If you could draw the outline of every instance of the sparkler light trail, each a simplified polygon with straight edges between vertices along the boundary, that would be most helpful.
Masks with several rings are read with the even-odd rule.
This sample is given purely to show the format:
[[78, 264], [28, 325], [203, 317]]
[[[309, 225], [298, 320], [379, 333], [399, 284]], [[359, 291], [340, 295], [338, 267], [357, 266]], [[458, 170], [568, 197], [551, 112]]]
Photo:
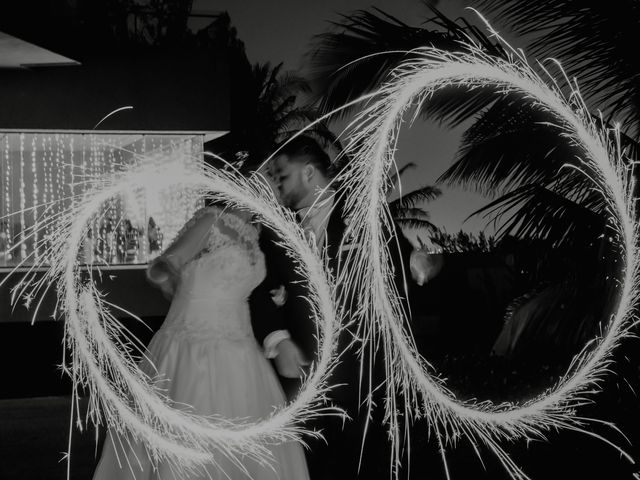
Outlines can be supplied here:
[[[425, 416], [430, 428], [436, 434], [447, 478], [446, 447], [461, 439], [470, 440], [479, 456], [478, 447], [484, 445], [496, 456], [512, 478], [528, 478], [502, 447], [500, 443], [520, 439], [544, 438], [544, 432], [555, 428], [566, 428], [597, 436], [585, 428], [589, 420], [577, 417], [575, 412], [588, 393], [595, 391], [611, 363], [611, 352], [636, 321], [632, 309], [638, 298], [638, 252], [634, 243], [638, 232], [631, 195], [634, 182], [615, 138], [617, 132], [604, 131], [593, 121], [575, 85], [567, 81], [570, 93], [566, 97], [551, 76], [546, 82], [531, 68], [522, 54], [513, 50], [506, 60], [487, 55], [477, 45], [464, 45], [465, 53], [453, 53], [431, 48], [413, 50], [414, 58], [397, 67], [352, 124], [350, 142], [345, 149], [351, 161], [338, 181], [347, 193], [346, 209], [353, 235], [364, 248], [350, 251], [352, 270], [340, 272], [336, 282], [355, 286], [364, 302], [357, 322], [363, 343], [383, 346], [386, 376], [386, 416], [394, 443], [394, 461], [399, 463], [401, 431], [397, 398], [404, 398], [404, 418], [408, 421]], [[404, 328], [406, 315], [395, 291], [389, 259], [389, 247], [384, 241], [383, 229], [393, 228], [386, 198], [399, 133], [404, 113], [428, 100], [437, 90], [449, 86], [468, 88], [493, 88], [497, 95], [514, 92], [531, 102], [531, 107], [547, 112], [554, 118], [560, 139], [580, 148], [584, 154], [579, 170], [593, 180], [593, 185], [608, 202], [609, 226], [624, 265], [619, 304], [602, 337], [591, 342], [574, 358], [571, 367], [557, 384], [535, 398], [521, 404], [466, 401], [457, 399], [430, 364], [420, 356], [412, 337]], [[623, 457], [633, 462], [630, 456], [617, 447]]]
[[[102, 415], [107, 426], [125, 442], [143, 441], [153, 462], [168, 462], [176, 472], [194, 472], [224, 456], [242, 468], [241, 458], [252, 458], [262, 463], [271, 461], [267, 445], [295, 439], [304, 442], [303, 435], [319, 435], [301, 427], [302, 421], [318, 415], [343, 415], [339, 409], [326, 406], [324, 400], [329, 389], [326, 379], [335, 365], [335, 338], [340, 328], [341, 320], [334, 310], [333, 283], [319, 257], [290, 213], [279, 206], [268, 184], [256, 175], [250, 180], [234, 172], [205, 167], [203, 172], [187, 172], [171, 164], [160, 167], [148, 163], [140, 167], [133, 166], [118, 173], [93, 180], [95, 186], [56, 219], [57, 233], [46, 256], [50, 258], [51, 266], [40, 282], [22, 285], [24, 292], [29, 285], [33, 296], [46, 285], [57, 285], [59, 306], [65, 317], [65, 342], [72, 354], [72, 364], [65, 367], [74, 382], [74, 401], [81, 385], [88, 389], [90, 402], [88, 416], [97, 426]], [[146, 377], [139, 369], [130, 344], [119, 339], [125, 332], [112, 312], [112, 306], [97, 291], [89, 269], [88, 280], [78, 265], [78, 251], [96, 214], [113, 196], [152, 184], [155, 189], [180, 187], [197, 189], [203, 196], [226, 201], [232, 206], [248, 209], [260, 215], [263, 224], [272, 227], [281, 234], [291, 254], [298, 259], [301, 271], [310, 281], [310, 300], [320, 327], [319, 356], [296, 399], [266, 418], [255, 421], [210, 417], [205, 418], [170, 407], [171, 402], [154, 384], [154, 378]]]

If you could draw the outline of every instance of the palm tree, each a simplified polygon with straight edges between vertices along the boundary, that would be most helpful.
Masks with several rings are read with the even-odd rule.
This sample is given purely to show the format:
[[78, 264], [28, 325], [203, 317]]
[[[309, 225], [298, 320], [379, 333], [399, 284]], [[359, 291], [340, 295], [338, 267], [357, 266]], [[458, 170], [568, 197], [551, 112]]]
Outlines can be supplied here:
[[[469, 91], [451, 87], [440, 92], [421, 106], [420, 115], [454, 127], [472, 118], [473, 124], [465, 131], [453, 165], [442, 174], [438, 181], [475, 190], [494, 199], [475, 213], [502, 224], [496, 235], [497, 241], [510, 237], [544, 244], [553, 249], [569, 249], [576, 256], [576, 246], [584, 246], [593, 261], [593, 272], [602, 274], [578, 277], [580, 291], [603, 291], [605, 274], [597, 262], [604, 248], [609, 215], [604, 199], [593, 188], [592, 182], [576, 169], [559, 167], [568, 164], [579, 165], [582, 151], [558, 138], [557, 133], [543, 124], [551, 119], [514, 94], [497, 94], [488, 88]], [[509, 21], [519, 33], [530, 34], [536, 30], [545, 33], [533, 40], [532, 53], [539, 58], [554, 57], [562, 61], [570, 77], [576, 76], [587, 99], [606, 113], [603, 127], [617, 120], [622, 125], [621, 144], [631, 152], [638, 152], [640, 117], [640, 60], [634, 49], [634, 36], [640, 26], [640, 8], [637, 1], [625, 0], [614, 8], [594, 1], [552, 0], [537, 2], [519, 2], [515, 0], [478, 0], [479, 5]], [[429, 45], [449, 51], [465, 50], [461, 42], [471, 38], [490, 55], [507, 58], [502, 47], [464, 20], [454, 22], [432, 7], [432, 17], [418, 27], [411, 26], [379, 10], [354, 12], [334, 24], [334, 30], [317, 36], [312, 56], [316, 76], [314, 83], [323, 95], [322, 108], [329, 111], [375, 89], [399, 63], [410, 58], [412, 49]], [[548, 326], [559, 319], [555, 316], [542, 322]], [[574, 346], [580, 344], [574, 335]]]
[[[311, 89], [306, 79], [294, 73], [285, 71], [282, 63], [273, 66], [269, 63], [251, 65], [246, 54], [244, 44], [239, 38], [227, 14], [221, 14], [201, 36], [200, 41], [216, 43], [225, 47], [229, 50], [231, 107], [230, 112], [230, 133], [206, 146], [229, 162], [251, 168], [260, 164], [283, 141], [297, 133], [301, 128], [319, 117], [317, 109], [311, 104], [302, 104], [301, 98], [310, 93]], [[336, 141], [335, 137], [330, 131], [325, 123], [320, 122], [306, 132], [326, 145]]]
[[[433, 232], [437, 231], [437, 227], [431, 222], [429, 212], [423, 208], [418, 206], [420, 203], [431, 201], [439, 197], [442, 193], [440, 189], [434, 186], [427, 185], [416, 189], [406, 193], [401, 192], [400, 183], [400, 178], [407, 170], [416, 168], [415, 164], [411, 162], [402, 167], [391, 177], [390, 182], [392, 186], [387, 196], [389, 209], [392, 219], [401, 227], [406, 228], [423, 229], [429, 232]], [[390, 200], [395, 193], [399, 193], [398, 199]]]
[[[306, 124], [316, 120], [319, 116], [317, 109], [310, 105], [299, 105], [298, 100], [301, 95], [309, 94], [311, 90], [307, 80], [300, 76], [290, 72], [283, 72], [283, 62], [273, 67], [268, 63], [263, 64], [255, 64], [252, 69], [253, 90], [248, 92], [255, 100], [255, 115], [248, 117], [245, 130], [239, 133], [244, 136], [245, 149], [251, 163], [261, 162], [264, 158], [275, 150], [278, 145], [300, 131]], [[325, 124], [321, 123], [306, 132], [323, 142], [330, 142], [335, 140], [334, 135], [330, 132]]]
[[[299, 105], [298, 98], [310, 92], [310, 88], [306, 80], [302, 77], [290, 72], [284, 72], [282, 62], [273, 68], [269, 62], [262, 64], [256, 64], [252, 66], [240, 99], [236, 105], [237, 110], [232, 117], [231, 132], [213, 147], [227, 160], [249, 168], [257, 166], [273, 152], [279, 144], [297, 133], [306, 125], [319, 117], [317, 110], [311, 105]], [[325, 144], [337, 141], [325, 123], [321, 122], [306, 132]]]
[[495, 15], [496, 20], [504, 20], [515, 33], [522, 35], [535, 35], [528, 43], [527, 48], [533, 56], [540, 58], [552, 57], [560, 59], [569, 76], [579, 78], [582, 94], [595, 105], [606, 113], [609, 121], [618, 120], [628, 135], [637, 140], [640, 135], [640, 60], [637, 49], [637, 33], [640, 26], [640, 4], [635, 0], [619, 0], [614, 6], [594, 0], [545, 0], [534, 2], [519, 2], [515, 0], [476, 0], [477, 5], [486, 13]]
[[[325, 112], [338, 108], [366, 93], [375, 90], [398, 64], [415, 56], [410, 51], [418, 47], [431, 46], [450, 51], [464, 50], [461, 42], [473, 39], [489, 54], [505, 56], [504, 48], [492, 41], [477, 28], [461, 18], [458, 24], [449, 19], [433, 7], [429, 7], [434, 15], [419, 27], [411, 26], [377, 8], [372, 11], [359, 10], [349, 15], [342, 15], [340, 21], [331, 23], [333, 30], [316, 35], [309, 55], [312, 67], [312, 83], [319, 97], [319, 108]], [[424, 117], [447, 122], [454, 126], [460, 124], [495, 100], [485, 92], [475, 91], [463, 100], [459, 97], [464, 91], [446, 88], [440, 95], [423, 105], [421, 113]], [[342, 109], [338, 116], [346, 116], [357, 107]]]
[[[488, 89], [476, 89], [470, 92], [452, 87], [441, 92], [422, 106], [421, 115], [456, 127], [473, 116], [477, 119], [465, 133], [454, 164], [437, 181], [469, 188], [498, 199], [475, 214], [489, 214], [490, 220], [503, 220], [503, 226], [498, 232], [498, 238], [509, 236], [551, 239], [554, 247], [569, 245], [581, 238], [582, 229], [572, 227], [587, 217], [590, 221], [589, 229], [597, 237], [606, 227], [606, 206], [600, 195], [593, 191], [590, 181], [573, 169], [560, 169], [565, 163], [579, 164], [580, 151], [559, 141], [556, 133], [542, 124], [550, 118], [533, 109], [516, 95], [498, 95]], [[464, 21], [454, 22], [432, 8], [434, 16], [420, 27], [412, 27], [376, 8], [374, 12], [358, 11], [333, 25], [341, 30], [328, 32], [317, 36], [312, 59], [315, 66], [315, 84], [325, 97], [320, 106], [327, 112], [376, 88], [394, 66], [411, 55], [401, 52], [428, 45], [451, 51], [464, 50], [460, 42], [471, 38], [485, 49], [487, 53], [504, 58], [505, 53], [499, 44], [493, 42], [475, 27]], [[634, 139], [623, 134], [622, 141], [626, 147], [637, 148]], [[520, 11], [528, 7], [519, 2], [487, 2], [499, 8], [507, 4], [518, 3]], [[621, 82], [610, 81], [618, 90]], [[384, 55], [371, 55], [380, 52], [392, 52]]]

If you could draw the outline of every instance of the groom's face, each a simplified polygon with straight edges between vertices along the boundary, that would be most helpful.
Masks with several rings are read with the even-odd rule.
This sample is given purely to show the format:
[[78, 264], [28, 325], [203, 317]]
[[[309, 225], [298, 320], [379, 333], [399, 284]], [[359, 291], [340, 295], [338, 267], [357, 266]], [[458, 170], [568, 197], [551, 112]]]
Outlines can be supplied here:
[[294, 209], [298, 209], [302, 207], [303, 200], [308, 196], [310, 187], [305, 174], [306, 162], [291, 161], [287, 155], [281, 155], [274, 159], [271, 171], [279, 192], [281, 203], [285, 206]]

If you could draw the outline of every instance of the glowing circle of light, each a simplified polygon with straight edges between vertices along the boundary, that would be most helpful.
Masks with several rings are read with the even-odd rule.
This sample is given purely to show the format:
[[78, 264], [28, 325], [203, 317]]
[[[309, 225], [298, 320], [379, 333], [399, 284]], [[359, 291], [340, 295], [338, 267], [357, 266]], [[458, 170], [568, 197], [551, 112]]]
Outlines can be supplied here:
[[[268, 463], [270, 454], [265, 445], [292, 440], [300, 440], [303, 434], [314, 436], [319, 435], [300, 426], [300, 422], [319, 415], [342, 415], [341, 410], [322, 404], [328, 391], [327, 378], [335, 365], [335, 338], [339, 331], [340, 319], [334, 309], [333, 286], [317, 253], [309, 243], [292, 215], [279, 206], [266, 182], [250, 180], [230, 172], [205, 168], [203, 172], [172, 171], [171, 166], [144, 165], [130, 168], [117, 175], [103, 176], [91, 190], [65, 214], [52, 249], [59, 254], [52, 259], [47, 278], [57, 281], [62, 310], [66, 315], [65, 336], [73, 356], [71, 375], [75, 384], [87, 385], [92, 393], [89, 414], [95, 423], [101, 410], [110, 429], [128, 439], [144, 442], [153, 460], [170, 462], [184, 472], [215, 462], [216, 455], [223, 455], [242, 468], [239, 457], [249, 458]], [[87, 230], [100, 206], [115, 196], [143, 185], [192, 188], [204, 193], [211, 192], [239, 208], [245, 208], [259, 215], [263, 223], [280, 233], [287, 249], [300, 263], [300, 267], [309, 281], [312, 303], [320, 323], [318, 360], [306, 379], [304, 386], [295, 399], [266, 418], [251, 422], [220, 418], [205, 418], [171, 407], [149, 378], [144, 377], [129, 353], [118, 348], [113, 341], [118, 330], [117, 323], [92, 281], [81, 283], [77, 255]], [[108, 371], [115, 377], [110, 380], [104, 374]]]
[[[411, 52], [415, 56], [392, 71], [386, 84], [367, 98], [367, 105], [350, 125], [351, 140], [346, 149], [351, 161], [338, 178], [347, 192], [346, 210], [354, 236], [365, 246], [350, 252], [351, 261], [344, 264], [356, 264], [359, 268], [339, 273], [337, 280], [357, 285], [361, 296], [370, 300], [359, 316], [360, 336], [372, 345], [381, 344], [384, 349], [386, 376], [387, 417], [394, 442], [399, 442], [400, 432], [395, 396], [405, 398], [405, 418], [427, 417], [430, 429], [435, 431], [447, 475], [446, 446], [465, 437], [475, 446], [484, 445], [492, 451], [513, 478], [528, 478], [502, 448], [501, 441], [522, 438], [541, 438], [543, 431], [552, 428], [566, 428], [597, 436], [584, 428], [585, 419], [575, 417], [575, 409], [606, 372], [612, 350], [635, 322], [632, 307], [638, 299], [638, 253], [634, 242], [639, 229], [634, 222], [634, 210], [631, 194], [633, 182], [618, 145], [592, 119], [575, 86], [569, 85], [571, 93], [564, 97], [555, 81], [544, 82], [517, 52], [507, 60], [491, 57], [472, 44], [466, 52], [453, 53], [431, 48], [418, 49]], [[428, 102], [435, 91], [448, 86], [472, 88], [493, 87], [501, 93], [516, 92], [553, 116], [558, 121], [559, 137], [582, 148], [586, 158], [583, 165], [606, 200], [612, 213], [611, 226], [617, 234], [624, 270], [618, 308], [597, 348], [590, 352], [585, 347], [575, 358], [571, 368], [560, 382], [540, 395], [522, 404], [465, 401], [456, 398], [426, 360], [421, 357], [413, 340], [403, 327], [403, 308], [397, 297], [389, 261], [389, 249], [395, 247], [384, 243], [383, 229], [392, 227], [386, 200], [386, 192], [403, 116], [413, 106]], [[619, 449], [620, 453], [631, 461], [630, 457]]]

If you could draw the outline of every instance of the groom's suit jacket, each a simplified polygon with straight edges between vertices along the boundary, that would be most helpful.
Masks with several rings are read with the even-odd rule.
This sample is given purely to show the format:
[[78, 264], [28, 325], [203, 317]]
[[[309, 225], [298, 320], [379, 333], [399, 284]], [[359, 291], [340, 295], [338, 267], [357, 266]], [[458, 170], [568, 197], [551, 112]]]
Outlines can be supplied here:
[[[254, 333], [260, 345], [270, 333], [279, 330], [287, 330], [296, 344], [300, 347], [309, 359], [315, 359], [317, 350], [316, 335], [316, 327], [313, 323], [310, 307], [307, 281], [297, 272], [296, 264], [290, 256], [286, 255], [284, 248], [278, 243], [282, 242], [273, 231], [265, 228], [261, 234], [260, 245], [264, 253], [267, 267], [267, 274], [262, 286], [251, 296], [252, 318]], [[344, 261], [348, 248], [362, 248], [355, 239], [353, 244], [344, 238], [347, 227], [343, 210], [343, 204], [338, 198], [335, 202], [326, 227], [326, 243], [329, 268], [335, 273], [339, 263]], [[397, 225], [394, 232], [384, 232], [388, 243], [393, 267], [396, 289], [407, 305], [407, 300], [410, 294], [405, 287], [411, 288], [411, 277], [409, 267], [409, 260], [413, 247]], [[267, 298], [264, 293], [282, 286], [286, 289], [287, 299], [283, 306], [273, 309], [273, 300], [271, 305], [265, 305]], [[348, 344], [350, 330], [343, 332], [342, 340]], [[340, 268], [350, 268], [343, 263]]]
[[[331, 403], [345, 410], [352, 420], [345, 422], [336, 417], [321, 417], [312, 421], [308, 426], [321, 431], [326, 441], [306, 439], [310, 446], [307, 456], [308, 465], [313, 479], [350, 480], [376, 478], [382, 478], [389, 473], [385, 459], [390, 459], [391, 452], [383, 419], [384, 389], [377, 389], [372, 397], [377, 406], [369, 423], [366, 410], [360, 408], [361, 401], [360, 386], [364, 394], [384, 380], [385, 370], [381, 351], [374, 352], [364, 351], [365, 359], [370, 353], [375, 362], [371, 377], [365, 373], [361, 379], [358, 352], [360, 345], [352, 342], [358, 326], [352, 324], [343, 330], [338, 340], [338, 351], [342, 356], [329, 381], [333, 387], [329, 394]], [[256, 337], [261, 345], [267, 335], [276, 330], [288, 330], [293, 340], [303, 351], [309, 359], [316, 359], [316, 328], [311, 317], [306, 280], [296, 272], [296, 264], [278, 244], [279, 239], [272, 231], [262, 230], [261, 245], [267, 262], [267, 276], [260, 289], [261, 295], [284, 284], [288, 297], [284, 305], [274, 310], [271, 305], [260, 309], [265, 300], [260, 301], [256, 293], [252, 298], [252, 320]], [[326, 242], [329, 268], [335, 273], [337, 268], [351, 268], [344, 262], [347, 248], [364, 248], [345, 237], [346, 226], [342, 203], [337, 199], [326, 226]], [[411, 294], [405, 288], [405, 278], [408, 288], [412, 285], [409, 267], [410, 256], [413, 247], [397, 225], [393, 231], [386, 231], [384, 235], [389, 247], [397, 291], [405, 298]], [[292, 398], [301, 386], [298, 382], [282, 378], [284, 388]], [[360, 459], [362, 440], [366, 432], [367, 439], [361, 464]], [[358, 299], [353, 297], [352, 304], [357, 306]], [[350, 321], [347, 309], [346, 321]], [[368, 383], [370, 377], [372, 385]]]

